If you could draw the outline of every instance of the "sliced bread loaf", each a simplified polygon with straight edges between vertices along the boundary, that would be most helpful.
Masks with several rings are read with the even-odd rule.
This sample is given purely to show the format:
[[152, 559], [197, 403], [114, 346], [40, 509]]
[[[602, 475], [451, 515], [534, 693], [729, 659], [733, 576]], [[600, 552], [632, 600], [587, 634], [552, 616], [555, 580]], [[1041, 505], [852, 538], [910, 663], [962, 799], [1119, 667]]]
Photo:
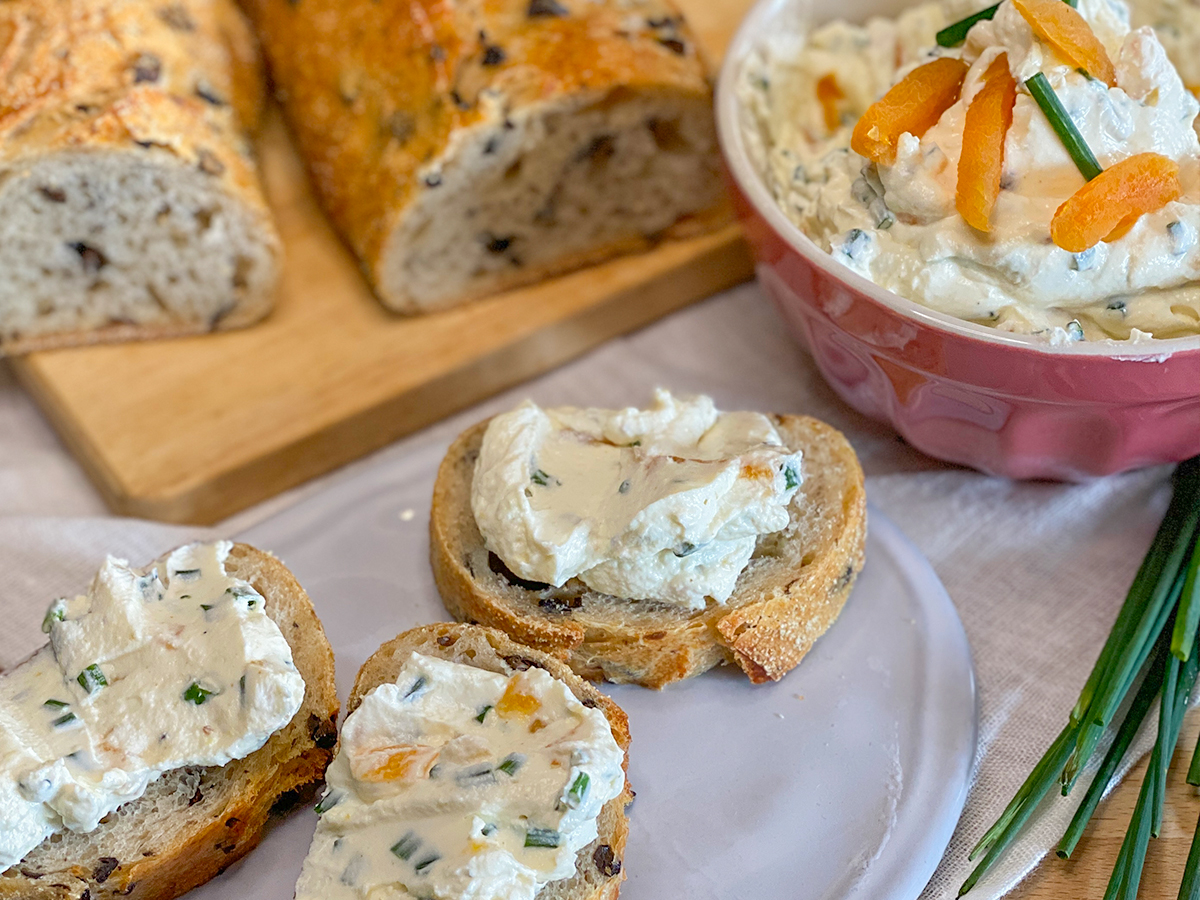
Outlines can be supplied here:
[[226, 562], [226, 571], [248, 582], [265, 598], [265, 609], [291, 646], [294, 662], [305, 682], [304, 703], [288, 725], [274, 734], [260, 750], [220, 767], [178, 769], [151, 783], [143, 797], [121, 807], [90, 834], [66, 832], [52, 836], [11, 869], [0, 874], [0, 900], [107, 900], [111, 898], [170, 900], [213, 878], [258, 845], [271, 810], [291, 805], [322, 777], [336, 742], [337, 702], [332, 651], [308, 597], [287, 568], [274, 557], [244, 544], [236, 544]]
[[358, 257], [382, 302], [395, 311], [413, 313], [448, 307], [672, 237], [706, 230], [726, 220], [707, 71], [694, 37], [670, 0], [504, 0], [488, 3], [445, 3], [432, 0], [249, 0], [286, 113], [324, 206]]
[[247, 132], [257, 125], [264, 91], [257, 48], [244, 17], [229, 0], [15, 0], [0, 4], [0, 354], [103, 341], [191, 334], [246, 325], [268, 313], [279, 274], [281, 246], [261, 189]]
[[470, 428], [452, 444], [435, 481], [431, 521], [431, 559], [436, 582], [447, 609], [459, 619], [500, 628], [516, 639], [566, 660], [575, 672], [589, 679], [636, 683], [655, 688], [701, 673], [721, 662], [737, 663], [755, 684], [778, 679], [794, 668], [837, 617], [862, 566], [866, 532], [864, 476], [851, 446], [840, 432], [814, 418], [773, 415], [772, 421], [789, 450], [802, 451], [803, 480], [789, 507], [790, 522], [784, 530], [759, 537], [753, 556], [728, 601], [696, 611], [657, 601], [621, 599], [592, 591], [576, 578], [559, 588], [521, 580], [486, 548], [472, 513], [470, 498], [476, 460], [487, 421]]
[[[411, 654], [416, 652], [510, 676], [515, 671], [538, 667], [565, 683], [572, 693], [586, 706], [600, 709], [608, 720], [617, 744], [625, 751], [627, 768], [630, 737], [626, 715], [615, 703], [573, 673], [563, 662], [544, 653], [516, 643], [497, 630], [468, 625], [440, 623], [410, 630], [385, 644], [365, 662], [358, 675], [347, 705], [347, 716], [357, 708], [365, 694], [378, 685], [394, 681]], [[538, 900], [615, 900], [624, 877], [622, 862], [628, 833], [628, 820], [624, 809], [632, 801], [633, 795], [627, 780], [624, 792], [604, 805], [598, 819], [598, 838], [578, 852], [574, 876], [546, 884], [537, 895]]]

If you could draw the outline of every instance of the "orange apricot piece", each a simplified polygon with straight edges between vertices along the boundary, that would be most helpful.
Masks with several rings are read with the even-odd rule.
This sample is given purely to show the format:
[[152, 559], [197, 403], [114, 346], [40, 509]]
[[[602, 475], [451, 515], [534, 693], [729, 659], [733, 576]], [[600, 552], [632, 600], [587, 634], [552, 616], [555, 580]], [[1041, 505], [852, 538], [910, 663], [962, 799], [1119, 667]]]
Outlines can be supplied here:
[[1013, 0], [1014, 6], [1030, 25], [1037, 36], [1049, 44], [1069, 63], [1112, 87], [1116, 85], [1115, 70], [1106, 50], [1087, 22], [1077, 10], [1061, 0]]
[[1009, 70], [1007, 55], [1002, 53], [991, 62], [983, 77], [984, 85], [973, 97], [966, 113], [963, 130], [963, 143], [957, 171], [956, 207], [961, 216], [975, 229], [985, 232], [990, 230], [990, 217], [999, 193], [1003, 166], [1005, 138], [1012, 123], [1017, 91], [1017, 85]]
[[1117, 240], [1138, 216], [1158, 210], [1181, 195], [1182, 190], [1178, 175], [1179, 167], [1173, 160], [1159, 154], [1147, 152], [1134, 155], [1109, 167], [1083, 186], [1057, 209], [1050, 226], [1052, 240], [1059, 247], [1070, 252], [1081, 252], [1106, 239]]
[[839, 102], [845, 98], [845, 94], [833, 73], [827, 73], [820, 78], [816, 85], [816, 94], [823, 111], [825, 125], [828, 131], [833, 132], [839, 127], [841, 121]]
[[897, 145], [901, 135], [907, 132], [919, 137], [937, 122], [945, 111], [958, 100], [968, 67], [961, 59], [942, 57], [914, 69], [865, 112], [854, 128], [851, 140], [851, 148], [862, 156], [877, 163], [892, 164], [895, 159]]

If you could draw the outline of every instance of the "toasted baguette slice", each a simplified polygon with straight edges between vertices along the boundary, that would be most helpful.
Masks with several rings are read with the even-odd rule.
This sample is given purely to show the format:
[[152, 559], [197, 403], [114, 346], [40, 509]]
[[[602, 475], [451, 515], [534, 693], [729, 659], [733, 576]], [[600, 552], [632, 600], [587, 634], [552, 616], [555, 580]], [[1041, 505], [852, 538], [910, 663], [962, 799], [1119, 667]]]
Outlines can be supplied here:
[[470, 428], [454, 442], [440, 468], [434, 488], [431, 522], [431, 554], [434, 576], [445, 605], [456, 618], [500, 628], [516, 639], [566, 660], [576, 673], [589, 679], [636, 683], [655, 688], [704, 672], [718, 663], [736, 662], [755, 684], [778, 679], [794, 668], [837, 617], [862, 565], [866, 532], [865, 494], [862, 470], [851, 446], [840, 432], [810, 417], [772, 416], [772, 420], [789, 449], [803, 451], [803, 481], [790, 506], [791, 522], [783, 531], [760, 537], [753, 557], [728, 601], [696, 612], [658, 601], [621, 599], [593, 591], [576, 578], [559, 588], [521, 580], [486, 548], [473, 516], [470, 499], [474, 469], [487, 421]]
[[[347, 715], [353, 713], [368, 692], [380, 684], [394, 682], [400, 669], [414, 652], [472, 666], [505, 675], [534, 666], [541, 668], [564, 683], [585, 706], [600, 709], [609, 721], [614, 738], [625, 753], [624, 766], [627, 770], [630, 738], [627, 718], [623, 710], [594, 687], [577, 676], [561, 661], [547, 654], [516, 643], [497, 630], [470, 625], [439, 623], [412, 629], [387, 642], [366, 661], [359, 672], [347, 705]], [[624, 791], [603, 806], [598, 817], [598, 838], [578, 852], [574, 876], [546, 884], [537, 895], [537, 900], [612, 900], [617, 897], [624, 877], [622, 862], [628, 834], [628, 820], [624, 810], [634, 797], [627, 779]]]
[[0, 898], [27, 900], [106, 900], [110, 898], [170, 900], [213, 878], [258, 845], [271, 810], [290, 805], [304, 795], [306, 787], [320, 781], [336, 744], [338, 702], [335, 691], [333, 654], [308, 597], [287, 568], [273, 556], [243, 544], [235, 544], [225, 565], [228, 572], [251, 583], [265, 598], [265, 608], [291, 646], [294, 661], [306, 684], [304, 703], [289, 724], [274, 734], [260, 750], [222, 767], [189, 767], [170, 772], [151, 784], [142, 798], [122, 806], [90, 834], [65, 832], [48, 839], [0, 877]]

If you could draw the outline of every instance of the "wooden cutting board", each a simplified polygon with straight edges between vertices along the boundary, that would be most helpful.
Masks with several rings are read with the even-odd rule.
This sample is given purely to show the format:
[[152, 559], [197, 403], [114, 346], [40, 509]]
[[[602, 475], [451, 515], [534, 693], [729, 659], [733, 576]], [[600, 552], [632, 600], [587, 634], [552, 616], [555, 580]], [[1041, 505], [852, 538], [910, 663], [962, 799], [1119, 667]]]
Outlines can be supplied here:
[[[185, 339], [36, 353], [13, 361], [14, 368], [115, 512], [167, 521], [209, 524], [367, 453], [499, 391], [545, 371], [609, 339], [753, 276], [753, 266], [736, 226], [695, 239], [679, 241], [473, 305], [430, 316], [407, 318], [388, 313], [372, 296], [355, 263], [322, 216], [277, 112], [264, 124], [260, 149], [267, 192], [285, 243], [287, 263], [277, 308], [265, 323], [243, 331]], [[718, 60], [751, 0], [686, 0], [683, 5], [710, 57]]]

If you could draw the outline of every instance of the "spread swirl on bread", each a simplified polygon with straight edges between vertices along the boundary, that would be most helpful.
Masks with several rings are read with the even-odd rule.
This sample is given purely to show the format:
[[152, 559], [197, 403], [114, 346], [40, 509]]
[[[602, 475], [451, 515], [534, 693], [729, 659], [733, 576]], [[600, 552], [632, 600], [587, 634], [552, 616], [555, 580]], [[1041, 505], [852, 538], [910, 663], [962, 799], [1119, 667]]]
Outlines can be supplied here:
[[531, 401], [492, 419], [483, 438], [472, 486], [471, 505], [485, 544], [521, 579], [560, 587], [576, 576], [591, 589], [619, 598], [658, 600], [696, 609], [728, 600], [761, 535], [777, 532], [789, 523], [788, 505], [801, 483], [801, 452], [788, 450], [768, 418], [755, 412], [719, 413], [710, 397], [678, 398], [660, 388], [650, 410], [542, 409]]

